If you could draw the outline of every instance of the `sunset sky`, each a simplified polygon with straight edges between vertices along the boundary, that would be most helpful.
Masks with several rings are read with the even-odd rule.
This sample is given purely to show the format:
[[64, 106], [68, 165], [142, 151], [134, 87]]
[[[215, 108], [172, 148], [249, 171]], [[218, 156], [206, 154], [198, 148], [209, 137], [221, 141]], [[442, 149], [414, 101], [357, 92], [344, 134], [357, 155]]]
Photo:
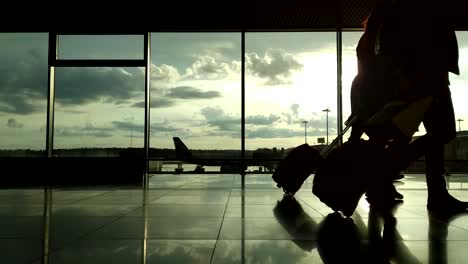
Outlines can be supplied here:
[[[151, 120], [151, 147], [173, 148], [172, 136], [179, 136], [192, 149], [240, 149], [241, 77], [241, 33], [152, 33]], [[246, 149], [265, 147], [289, 148], [304, 142], [304, 125], [301, 121], [307, 121], [307, 141], [313, 144], [326, 135], [326, 115], [322, 110], [329, 107], [329, 123], [330, 142], [336, 134], [337, 95], [336, 90], [336, 32], [293, 32], [287, 33], [246, 33]], [[54, 144], [56, 148], [99, 147], [143, 147], [144, 91], [144, 72], [142, 68], [59, 68], [56, 73], [56, 112]], [[47, 34], [17, 34], [1, 33], [0, 57], [0, 149], [45, 149], [45, 139], [47, 80]], [[96, 59], [143, 58], [143, 36], [61, 36], [59, 47], [59, 58]], [[461, 123], [462, 130], [467, 127], [464, 122], [468, 122], [468, 108], [465, 103], [468, 96], [468, 33], [458, 32], [461, 76], [451, 75], [451, 87], [456, 117], [467, 120]], [[343, 32], [343, 107], [345, 120], [349, 114], [349, 88], [356, 71], [355, 47], [362, 32]]]

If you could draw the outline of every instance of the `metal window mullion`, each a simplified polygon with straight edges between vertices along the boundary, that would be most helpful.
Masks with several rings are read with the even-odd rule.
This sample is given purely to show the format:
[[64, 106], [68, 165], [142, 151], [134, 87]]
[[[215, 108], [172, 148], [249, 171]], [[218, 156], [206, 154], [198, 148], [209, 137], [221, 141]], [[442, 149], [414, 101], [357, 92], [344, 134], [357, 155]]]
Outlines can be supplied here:
[[146, 60], [144, 59], [86, 59], [58, 59], [53, 62], [53, 65], [57, 67], [146, 67]]
[[242, 31], [241, 36], [241, 165], [242, 163], [241, 170], [241, 187], [243, 191], [245, 187], [245, 169], [244, 169], [246, 164], [245, 159], [245, 31]]
[[145, 131], [144, 132], [144, 160], [145, 164], [144, 175], [144, 180], [143, 184], [146, 191], [148, 178], [149, 164], [150, 130], [150, 91], [151, 69], [151, 40], [150, 31], [144, 35], [144, 50], [145, 72], [145, 114], [144, 127]]
[[151, 32], [144, 33], [144, 41], [145, 83], [145, 102], [144, 133], [144, 163], [143, 182], [142, 186], [143, 190], [143, 205], [144, 215], [142, 249], [142, 259], [141, 264], [147, 264], [147, 252], [148, 230], [148, 200], [149, 160], [150, 132], [150, 92], [151, 70]]
[[[53, 157], [54, 113], [55, 93], [55, 68], [52, 64], [58, 59], [58, 36], [54, 33], [49, 33], [48, 52], [48, 86], [47, 109], [46, 143], [46, 153], [47, 155], [46, 160], [49, 169], [52, 163], [51, 160]], [[44, 176], [46, 180], [44, 190], [43, 228], [43, 243], [42, 264], [49, 264], [50, 239], [50, 228], [52, 204], [52, 190], [50, 186], [51, 182], [49, 178], [51, 176]]]
[[246, 173], [244, 169], [246, 164], [245, 159], [245, 30], [242, 30], [241, 35], [241, 157], [242, 161], [241, 184], [241, 236], [241, 263], [244, 264], [245, 262], [245, 177]]

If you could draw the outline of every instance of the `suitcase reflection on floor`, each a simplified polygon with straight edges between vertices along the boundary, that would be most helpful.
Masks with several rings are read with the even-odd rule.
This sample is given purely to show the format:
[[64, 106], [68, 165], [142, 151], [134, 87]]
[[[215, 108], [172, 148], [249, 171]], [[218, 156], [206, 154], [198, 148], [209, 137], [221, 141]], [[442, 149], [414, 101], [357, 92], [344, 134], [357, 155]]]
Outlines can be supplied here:
[[324, 263], [389, 263], [392, 261], [403, 261], [405, 263], [421, 263], [410, 251], [396, 228], [396, 219], [394, 215], [398, 207], [383, 209], [370, 208], [367, 225], [358, 213], [354, 213], [352, 217], [346, 217], [342, 214], [338, 212], [331, 213], [318, 223], [306, 213], [300, 203], [293, 196], [284, 196], [282, 200], [277, 202], [273, 210], [274, 216], [281, 225], [290, 235], [294, 243], [304, 251], [311, 252], [316, 249]]
[[303, 209], [300, 203], [292, 196], [284, 196], [282, 200], [277, 202], [276, 206], [273, 209], [274, 216], [281, 225], [294, 239], [292, 240], [297, 246], [306, 251], [312, 251], [316, 246], [316, 240], [318, 227], [316, 223]]

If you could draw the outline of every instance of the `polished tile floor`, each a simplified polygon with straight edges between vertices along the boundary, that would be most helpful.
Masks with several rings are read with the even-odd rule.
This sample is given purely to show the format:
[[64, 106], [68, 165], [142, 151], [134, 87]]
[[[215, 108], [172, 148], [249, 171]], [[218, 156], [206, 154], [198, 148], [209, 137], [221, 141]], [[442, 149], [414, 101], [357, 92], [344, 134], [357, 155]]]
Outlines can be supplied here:
[[[365, 199], [361, 200], [355, 213], [350, 220], [334, 213], [311, 193], [312, 178], [308, 179], [294, 200], [282, 200], [282, 191], [276, 188], [269, 175], [245, 175], [245, 192], [241, 191], [241, 177], [237, 175], [152, 175], [147, 193], [137, 188], [126, 187], [53, 189], [50, 215], [45, 208], [45, 189], [16, 189], [0, 190], [0, 253], [1, 263], [62, 263], [282, 263], [466, 263], [468, 258], [468, 214], [449, 219], [429, 215], [426, 209], [426, 189], [423, 175], [408, 175], [395, 185], [405, 196], [404, 203], [392, 211], [384, 212], [370, 209]], [[458, 198], [468, 201], [468, 175], [452, 175], [449, 179], [449, 191]], [[47, 258], [42, 258], [46, 249], [49, 253]], [[143, 206], [144, 198], [147, 205]]]

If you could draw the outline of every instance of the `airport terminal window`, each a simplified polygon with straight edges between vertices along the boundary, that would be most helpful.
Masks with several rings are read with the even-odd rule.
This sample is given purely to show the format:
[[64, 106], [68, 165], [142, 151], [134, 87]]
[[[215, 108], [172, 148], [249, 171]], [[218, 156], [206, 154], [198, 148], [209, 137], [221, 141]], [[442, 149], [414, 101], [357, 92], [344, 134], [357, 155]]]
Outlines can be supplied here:
[[[329, 143], [335, 138], [336, 134], [337, 99], [336, 32], [271, 32], [267, 33], [246, 33], [246, 149], [251, 152], [252, 158], [280, 158], [286, 150], [306, 142], [312, 145], [318, 145], [326, 143], [327, 128], [327, 113], [328, 119]], [[271, 170], [272, 166], [257, 169]], [[327, 108], [331, 112], [323, 112]]]
[[140, 68], [67, 68], [56, 68], [56, 94], [54, 140], [54, 155], [61, 156], [87, 157], [91, 156], [104, 157], [114, 157], [132, 154], [132, 151], [143, 148], [144, 126], [144, 108], [140, 105], [144, 98], [144, 70]]
[[[241, 126], [241, 33], [152, 33], [151, 106], [151, 159], [168, 159], [191, 162], [195, 159], [202, 159], [193, 165], [188, 164], [183, 166], [184, 172], [199, 170], [205, 171], [240, 172]], [[178, 162], [166, 162], [161, 168], [155, 160], [151, 170], [173, 172], [180, 166]], [[196, 167], [197, 163], [203, 166]]]
[[0, 156], [43, 156], [45, 148], [47, 93], [48, 88], [47, 75], [48, 33], [0, 33], [0, 62], [0, 139]]

